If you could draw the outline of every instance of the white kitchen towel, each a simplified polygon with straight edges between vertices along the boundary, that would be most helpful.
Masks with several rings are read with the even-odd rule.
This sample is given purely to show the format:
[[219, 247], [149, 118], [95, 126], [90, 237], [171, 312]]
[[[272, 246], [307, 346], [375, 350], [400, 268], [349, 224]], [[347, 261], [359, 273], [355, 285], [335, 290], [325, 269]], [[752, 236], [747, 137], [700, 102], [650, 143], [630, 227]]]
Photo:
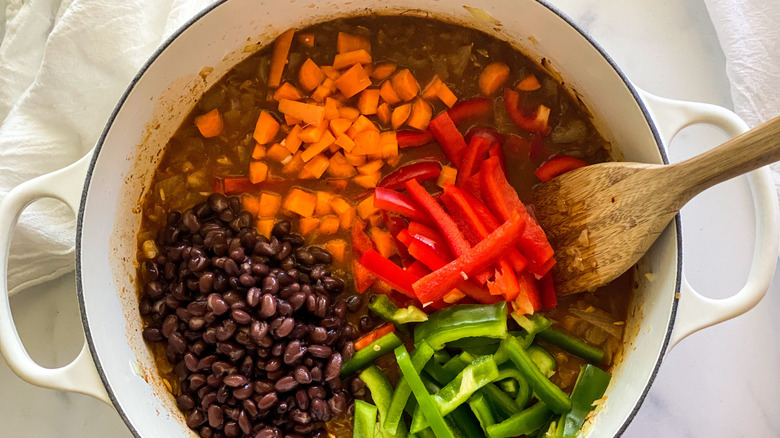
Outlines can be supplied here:
[[[93, 147], [119, 97], [143, 63], [169, 35], [214, 0], [24, 0], [21, 6], [5, 24], [5, 34], [0, 45], [0, 198], [17, 185], [36, 176], [59, 169], [77, 160]], [[21, 218], [15, 233], [9, 264], [8, 283], [12, 293], [27, 287], [72, 271], [75, 225], [73, 214], [62, 203], [46, 200], [37, 202], [28, 208]]]
[[[726, 58], [726, 68], [731, 87], [731, 92], [735, 111], [752, 127], [770, 119], [780, 114], [780, 0], [705, 0], [710, 15]], [[771, 167], [776, 188], [780, 200], [780, 164], [775, 163]]]

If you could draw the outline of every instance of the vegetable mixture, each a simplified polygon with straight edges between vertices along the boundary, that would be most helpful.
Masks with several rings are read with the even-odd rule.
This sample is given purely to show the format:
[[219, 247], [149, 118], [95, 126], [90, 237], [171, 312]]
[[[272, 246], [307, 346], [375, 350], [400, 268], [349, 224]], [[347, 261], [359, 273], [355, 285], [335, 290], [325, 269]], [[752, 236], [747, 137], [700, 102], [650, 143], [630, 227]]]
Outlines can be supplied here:
[[556, 265], [554, 252], [526, 200], [532, 187], [573, 169], [609, 159], [609, 145], [596, 131], [587, 112], [544, 70], [503, 42], [477, 31], [427, 18], [372, 16], [337, 20], [282, 33], [274, 43], [235, 67], [203, 96], [166, 148], [145, 201], [139, 235], [139, 309], [147, 325], [143, 334], [157, 358], [159, 370], [190, 427], [203, 437], [325, 437], [575, 437], [603, 397], [610, 380], [609, 370], [618, 358], [631, 289], [630, 273], [596, 292], [558, 299], [551, 271]]

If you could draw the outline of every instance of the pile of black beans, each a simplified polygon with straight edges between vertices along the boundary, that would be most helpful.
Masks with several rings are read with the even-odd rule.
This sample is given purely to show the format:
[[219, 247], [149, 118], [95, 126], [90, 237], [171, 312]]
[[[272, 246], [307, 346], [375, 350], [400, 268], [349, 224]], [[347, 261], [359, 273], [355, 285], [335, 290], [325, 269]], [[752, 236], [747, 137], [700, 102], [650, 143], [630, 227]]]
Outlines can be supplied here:
[[326, 437], [325, 422], [353, 409], [353, 392], [364, 392], [360, 381], [342, 382], [339, 376], [342, 364], [353, 356], [357, 330], [346, 321], [346, 313], [357, 310], [356, 296], [347, 301], [335, 298], [344, 288], [344, 281], [330, 274], [331, 254], [319, 247], [304, 247], [304, 239], [291, 231], [291, 221], [283, 220], [275, 223], [270, 240], [256, 232], [250, 212], [242, 211], [239, 198], [212, 193], [207, 201], [183, 212], [171, 212], [156, 239], [158, 255], [145, 263], [140, 311], [148, 325], [143, 331], [143, 338], [150, 343], [162, 343], [178, 380], [177, 403], [185, 415], [187, 425], [204, 437], [242, 437], [265, 438]]

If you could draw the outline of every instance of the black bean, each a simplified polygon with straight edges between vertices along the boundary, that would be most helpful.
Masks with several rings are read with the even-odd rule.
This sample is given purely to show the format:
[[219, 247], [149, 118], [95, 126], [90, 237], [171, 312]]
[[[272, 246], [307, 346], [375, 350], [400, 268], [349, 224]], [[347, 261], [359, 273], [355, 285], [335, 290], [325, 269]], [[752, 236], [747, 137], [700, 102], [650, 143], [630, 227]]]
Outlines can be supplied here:
[[248, 384], [240, 387], [233, 390], [232, 395], [238, 400], [244, 400], [248, 398], [253, 395], [254, 391], [252, 385]]
[[311, 421], [311, 417], [309, 413], [298, 409], [294, 409], [290, 411], [289, 418], [297, 423], [302, 424], [307, 424]]
[[295, 251], [295, 257], [298, 262], [304, 265], [310, 266], [315, 265], [316, 261], [313, 255], [307, 250], [302, 248]]
[[312, 377], [312, 380], [316, 382], [322, 382], [323, 376], [322, 368], [318, 367], [313, 367], [315, 368], [311, 368], [310, 372]]
[[224, 384], [230, 387], [238, 387], [246, 385], [249, 381], [245, 376], [238, 374], [231, 374], [223, 378]]
[[150, 298], [154, 299], [158, 299], [162, 297], [164, 293], [164, 289], [162, 285], [159, 281], [152, 281], [147, 283], [145, 287], [145, 292]]
[[332, 353], [332, 349], [330, 347], [323, 345], [309, 345], [308, 350], [309, 354], [314, 357], [324, 359], [329, 358]]
[[265, 427], [258, 432], [253, 438], [282, 438], [281, 432], [277, 428], [273, 427]]
[[231, 313], [232, 318], [238, 323], [244, 325], [249, 324], [252, 320], [251, 316], [246, 312], [242, 310], [233, 310]]
[[259, 409], [264, 410], [269, 409], [277, 404], [278, 400], [278, 396], [276, 392], [270, 392], [265, 395], [258, 401], [257, 406]]
[[351, 341], [347, 341], [341, 351], [341, 354], [344, 362], [348, 361], [354, 357], [355, 351], [354, 343]]
[[332, 256], [330, 252], [322, 248], [316, 246], [312, 246], [309, 250], [315, 259], [317, 263], [329, 264], [332, 263]]
[[223, 409], [213, 403], [208, 409], [208, 417], [209, 425], [214, 428], [218, 429], [222, 427], [223, 421]]
[[188, 428], [195, 429], [205, 423], [207, 420], [206, 416], [203, 410], [199, 408], [191, 410], [187, 417], [186, 421]]
[[251, 269], [251, 273], [256, 276], [263, 276], [267, 275], [270, 271], [270, 269], [266, 264], [262, 263], [256, 263], [252, 265]]
[[255, 247], [254, 251], [259, 254], [265, 256], [271, 257], [277, 254], [280, 248], [274, 246], [269, 242], [259, 242]]
[[296, 292], [289, 297], [288, 301], [292, 307], [293, 312], [297, 311], [303, 306], [306, 299], [306, 295], [302, 292]]
[[326, 381], [330, 381], [336, 379], [339, 375], [341, 371], [342, 362], [342, 358], [339, 353], [335, 353], [330, 356], [330, 358], [324, 370], [324, 376]]
[[269, 393], [273, 391], [273, 383], [269, 381], [263, 380], [258, 380], [253, 383], [253, 387], [256, 393], [260, 395], [264, 395]]
[[288, 302], [284, 300], [278, 300], [277, 305], [277, 312], [278, 312], [280, 316], [289, 316], [293, 313], [293, 309], [292, 305]]
[[299, 340], [293, 340], [286, 347], [283, 359], [285, 364], [292, 365], [299, 362], [305, 353], [306, 353], [307, 349]]
[[275, 276], [270, 275], [263, 278], [262, 288], [263, 292], [269, 294], [276, 294], [279, 290], [279, 286], [280, 288], [279, 282]]
[[[260, 303], [260, 310], [259, 315], [264, 318], [269, 318], [273, 316], [276, 312], [277, 305], [276, 298], [269, 293], [267, 293], [262, 296]], [[270, 278], [269, 276], [265, 278]]]
[[187, 343], [183, 336], [179, 333], [175, 331], [168, 339], [168, 343], [171, 348], [178, 354], [182, 354], [186, 351]]
[[155, 327], [147, 327], [142, 331], [142, 335], [144, 339], [148, 342], [159, 342], [165, 339], [160, 329]]
[[301, 322], [295, 322], [295, 326], [291, 332], [288, 337], [292, 339], [302, 339], [308, 335], [309, 329], [307, 325]]
[[289, 392], [293, 390], [298, 387], [298, 383], [293, 377], [288, 375], [279, 379], [275, 384], [275, 390], [280, 393]]
[[245, 273], [240, 275], [239, 280], [240, 284], [245, 287], [253, 287], [256, 285], [256, 281], [254, 277], [247, 273]]
[[312, 398], [310, 405], [310, 410], [313, 418], [318, 421], [326, 422], [330, 419], [331, 415], [329, 406], [323, 399], [319, 398]]
[[329, 401], [328, 399], [328, 404], [334, 416], [338, 416], [345, 412], [347, 403], [347, 397], [341, 393], [336, 393]]
[[292, 228], [292, 223], [288, 220], [283, 220], [276, 222], [272, 229], [272, 235], [278, 238], [280, 238], [290, 233]]
[[350, 383], [349, 388], [353, 395], [360, 396], [364, 395], [366, 391], [366, 387], [364, 382], [358, 377], [354, 377]]
[[212, 211], [216, 212], [220, 212], [228, 208], [229, 204], [227, 197], [225, 195], [218, 193], [213, 193], [207, 198], [208, 205]]
[[247, 299], [246, 297], [247, 304], [251, 307], [255, 307], [259, 305], [262, 296], [262, 292], [259, 288], [253, 287], [247, 291]]
[[254, 321], [251, 326], [250, 335], [254, 341], [259, 342], [265, 338], [269, 330], [268, 325], [265, 321]]
[[368, 316], [363, 316], [359, 321], [358, 326], [361, 332], [365, 333], [369, 332], [374, 329], [375, 324], [374, 320]]
[[[237, 423], [243, 433], [248, 435], [252, 430], [252, 424], [250, 418], [251, 414], [247, 412], [246, 406], [240, 413]], [[245, 400], [244, 403], [249, 402], [251, 403], [251, 401]]]
[[235, 321], [228, 319], [223, 321], [221, 325], [217, 329], [216, 336], [218, 341], [225, 341], [231, 338], [234, 334], [237, 328]]
[[295, 321], [292, 317], [284, 318], [278, 328], [277, 328], [275, 333], [278, 338], [284, 338], [288, 336], [292, 331], [295, 325]]

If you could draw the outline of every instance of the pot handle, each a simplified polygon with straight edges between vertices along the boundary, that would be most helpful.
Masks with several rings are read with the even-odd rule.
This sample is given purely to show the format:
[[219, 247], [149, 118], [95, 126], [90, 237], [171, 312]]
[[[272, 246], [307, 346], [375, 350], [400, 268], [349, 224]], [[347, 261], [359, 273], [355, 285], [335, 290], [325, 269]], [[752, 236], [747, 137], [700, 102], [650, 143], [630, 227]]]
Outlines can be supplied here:
[[[699, 294], [683, 276], [675, 324], [669, 344], [670, 348], [689, 335], [697, 331], [740, 315], [755, 307], [767, 292], [776, 267], [779, 246], [778, 227], [780, 214], [777, 199], [769, 169], [765, 167], [747, 174], [751, 189], [756, 217], [756, 238], [751, 266], [745, 285], [733, 296], [723, 299], [712, 299]], [[740, 135], [749, 129], [748, 125], [736, 114], [722, 107], [709, 104], [680, 101], [664, 98], [639, 90], [641, 96], [654, 120], [664, 143], [668, 145], [672, 138], [682, 129], [690, 125], [702, 123], [713, 125], [720, 128], [733, 137]]]
[[10, 306], [7, 279], [8, 260], [13, 231], [22, 211], [34, 201], [43, 198], [52, 198], [60, 200], [70, 207], [74, 212], [78, 212], [86, 173], [92, 156], [91, 152], [78, 161], [62, 169], [33, 179], [23, 183], [11, 190], [0, 202], [0, 236], [7, 236], [0, 239], [0, 351], [12, 371], [22, 379], [37, 386], [79, 393], [91, 396], [110, 405], [112, 405], [98, 373], [86, 342], [77, 357], [70, 363], [62, 367], [50, 369], [39, 365], [29, 356], [19, 336], [13, 320]]

